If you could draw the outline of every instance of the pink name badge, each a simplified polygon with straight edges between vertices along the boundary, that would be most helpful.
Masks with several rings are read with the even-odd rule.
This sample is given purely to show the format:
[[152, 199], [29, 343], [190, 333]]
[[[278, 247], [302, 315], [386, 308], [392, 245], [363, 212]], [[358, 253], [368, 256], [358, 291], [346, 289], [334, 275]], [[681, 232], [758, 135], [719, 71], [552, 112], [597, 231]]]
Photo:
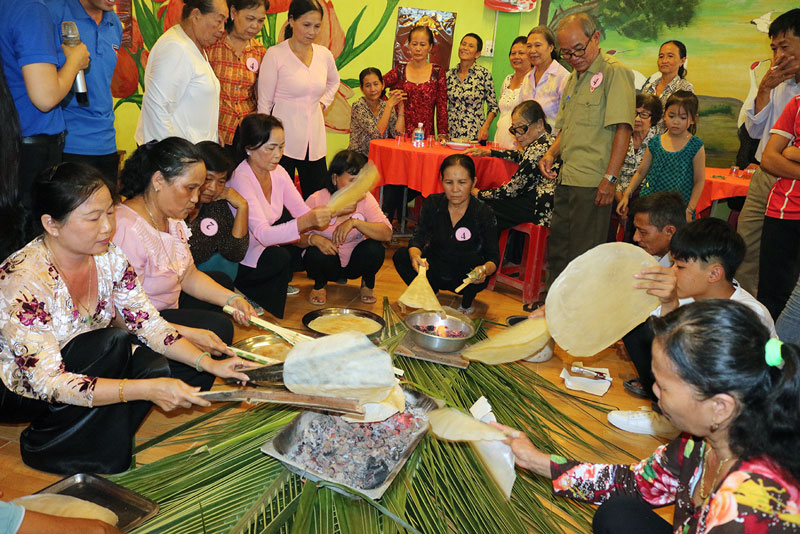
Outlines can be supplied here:
[[254, 72], [258, 72], [259, 68], [259, 63], [257, 59], [253, 57], [249, 57], [246, 61], [246, 66], [250, 71]]
[[602, 84], [603, 80], [603, 73], [599, 72], [592, 77], [590, 81], [590, 92], [594, 92], [594, 90]]
[[457, 241], [466, 241], [470, 240], [472, 236], [471, 232], [468, 228], [462, 227], [456, 230], [455, 234]]
[[216, 235], [218, 232], [218, 223], [213, 219], [209, 218], [205, 218], [201, 220], [200, 225], [201, 232], [205, 235], [209, 237]]

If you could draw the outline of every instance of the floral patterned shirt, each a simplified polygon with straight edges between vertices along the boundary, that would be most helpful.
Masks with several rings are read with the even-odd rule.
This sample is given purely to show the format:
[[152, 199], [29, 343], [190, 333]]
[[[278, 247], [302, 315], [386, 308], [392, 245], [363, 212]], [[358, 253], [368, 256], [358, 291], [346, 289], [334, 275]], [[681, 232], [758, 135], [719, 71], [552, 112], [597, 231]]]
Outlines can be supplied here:
[[[451, 139], [462, 139], [475, 140], [489, 113], [498, 113], [498, 105], [492, 76], [488, 69], [476, 64], [471, 66], [465, 80], [461, 80], [458, 73], [460, 68], [458, 64], [446, 72], [449, 127], [449, 134]], [[484, 103], [486, 103], [486, 109], [484, 112]]]
[[633, 143], [633, 136], [629, 142], [629, 148], [620, 171], [620, 175], [617, 184], [617, 191], [624, 193], [635, 173], [641, 164], [649, 141], [656, 135], [657, 127], [652, 126], [643, 140], [639, 148], [637, 150]]
[[382, 136], [377, 127], [378, 120], [383, 115], [387, 101], [383, 99], [378, 100], [380, 107], [377, 115], [373, 114], [363, 96], [353, 104], [351, 112], [350, 139], [348, 149], [358, 152], [368, 157], [369, 153], [369, 142], [374, 139], [389, 138], [395, 137], [399, 132], [396, 131], [397, 115], [395, 108], [391, 109], [388, 126]]
[[741, 534], [800, 533], [800, 487], [791, 475], [765, 458], [753, 458], [735, 463], [720, 485], [701, 506], [695, 506], [692, 499], [693, 490], [700, 479], [706, 448], [705, 442], [689, 435], [684, 435], [660, 447], [648, 458], [632, 466], [578, 463], [555, 455], [551, 457], [551, 472], [555, 494], [599, 504], [616, 495], [632, 495], [655, 507], [674, 504], [673, 533], [678, 534]]
[[434, 135], [434, 114], [436, 118], [436, 132], [440, 135], [448, 136], [447, 91], [447, 86], [445, 73], [439, 65], [433, 65], [429, 80], [419, 84], [406, 80], [406, 63], [401, 63], [383, 76], [386, 87], [390, 89], [402, 89], [408, 97], [405, 103], [405, 134], [411, 137], [418, 124], [422, 122], [426, 137]]
[[132, 267], [121, 249], [111, 243], [106, 253], [94, 256], [97, 274], [97, 304], [90, 321], [81, 315], [40, 236], [12, 255], [0, 267], [0, 377], [9, 390], [19, 395], [49, 402], [91, 406], [97, 378], [66, 371], [60, 352], [65, 345], [79, 334], [108, 327], [116, 310], [121, 315], [129, 332], [135, 334], [152, 349], [162, 353], [181, 336], [160, 316], [145, 294]]
[[[538, 221], [534, 224], [549, 226], [553, 207], [553, 197], [557, 181], [544, 178], [538, 168], [538, 163], [555, 139], [552, 135], [545, 133], [522, 150], [491, 150], [491, 156], [517, 162], [519, 167], [510, 180], [505, 184], [495, 189], [483, 190], [478, 193], [478, 198], [482, 200], [500, 200], [517, 197], [531, 193], [535, 194], [538, 199], [536, 209]], [[556, 161], [552, 168], [557, 171], [560, 167], [560, 161]]]

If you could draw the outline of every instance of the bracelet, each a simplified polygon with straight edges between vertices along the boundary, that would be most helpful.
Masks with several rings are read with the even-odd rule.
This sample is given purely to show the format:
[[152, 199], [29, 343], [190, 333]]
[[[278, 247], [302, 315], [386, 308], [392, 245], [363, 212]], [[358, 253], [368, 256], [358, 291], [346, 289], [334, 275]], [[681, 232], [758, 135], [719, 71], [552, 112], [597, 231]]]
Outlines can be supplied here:
[[121, 403], [126, 403], [127, 401], [124, 396], [124, 386], [125, 382], [129, 379], [125, 378], [120, 381], [118, 389], [118, 395]]
[[696, 208], [691, 208], [687, 207], [686, 210], [686, 212], [690, 213], [694, 213]]
[[228, 297], [228, 298], [225, 303], [225, 306], [228, 306], [232, 300], [238, 297], [242, 297], [242, 295], [235, 293]]
[[209, 352], [203, 352], [202, 354], [197, 357], [195, 364], [195, 368], [197, 372], [203, 372], [203, 370], [201, 366], [200, 367], [200, 363], [203, 357], [207, 356], [211, 357]]

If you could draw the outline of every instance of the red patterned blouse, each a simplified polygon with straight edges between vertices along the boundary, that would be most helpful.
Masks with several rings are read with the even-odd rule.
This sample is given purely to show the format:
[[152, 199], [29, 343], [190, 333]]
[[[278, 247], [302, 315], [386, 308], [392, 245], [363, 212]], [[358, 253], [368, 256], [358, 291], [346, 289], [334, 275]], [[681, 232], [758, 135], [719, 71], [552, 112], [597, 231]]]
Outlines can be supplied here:
[[387, 88], [394, 89], [401, 89], [408, 95], [405, 104], [405, 134], [411, 136], [419, 123], [423, 123], [426, 137], [434, 134], [434, 114], [436, 118], [438, 135], [448, 135], [447, 107], [447, 85], [445, 71], [438, 65], [433, 65], [430, 79], [420, 84], [411, 82], [406, 79], [406, 63], [401, 63], [383, 76], [384, 83]]

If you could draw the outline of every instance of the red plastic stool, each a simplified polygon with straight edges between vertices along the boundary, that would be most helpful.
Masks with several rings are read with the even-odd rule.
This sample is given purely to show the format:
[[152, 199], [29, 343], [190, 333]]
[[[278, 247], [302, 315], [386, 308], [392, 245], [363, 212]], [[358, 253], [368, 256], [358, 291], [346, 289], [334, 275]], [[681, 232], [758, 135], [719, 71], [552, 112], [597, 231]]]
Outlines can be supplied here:
[[[536, 301], [544, 285], [543, 279], [547, 240], [549, 228], [528, 223], [524, 223], [511, 228], [527, 235], [524, 247], [522, 263], [517, 266], [503, 267], [506, 245], [508, 240], [509, 230], [502, 231], [499, 241], [500, 261], [497, 271], [490, 279], [488, 286], [488, 290], [493, 290], [497, 281], [523, 291], [523, 305], [529, 304]], [[518, 276], [510, 276], [514, 274]]]

